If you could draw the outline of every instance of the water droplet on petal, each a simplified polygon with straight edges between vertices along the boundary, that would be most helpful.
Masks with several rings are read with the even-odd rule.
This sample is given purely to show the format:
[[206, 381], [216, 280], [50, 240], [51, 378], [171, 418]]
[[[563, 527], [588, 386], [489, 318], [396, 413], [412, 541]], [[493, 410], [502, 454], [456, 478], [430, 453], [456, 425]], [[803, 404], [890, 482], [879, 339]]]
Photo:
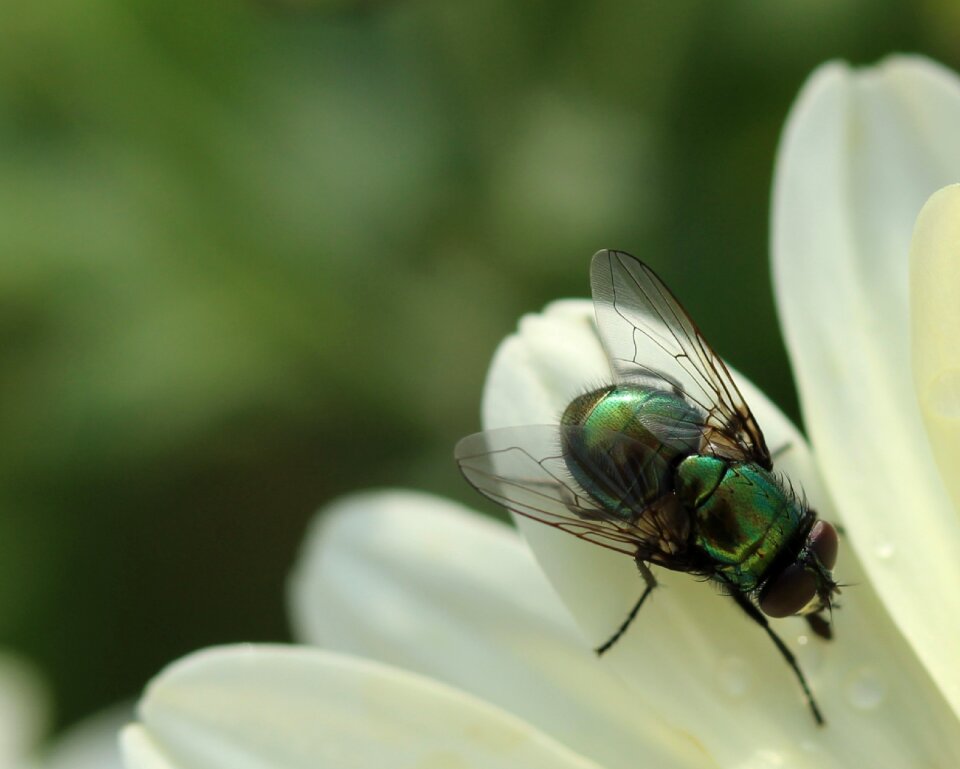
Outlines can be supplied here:
[[741, 765], [743, 769], [776, 769], [787, 766], [787, 758], [782, 752], [771, 749], [761, 749], [752, 755], [745, 763]]
[[888, 560], [892, 558], [895, 553], [895, 547], [893, 543], [889, 542], [881, 542], [876, 547], [875, 552], [877, 557], [882, 560]]
[[822, 755], [824, 752], [824, 748], [822, 744], [814, 740], [804, 739], [799, 742], [800, 747], [804, 753], [812, 755]]
[[753, 673], [747, 661], [738, 657], [727, 657], [720, 662], [717, 671], [717, 675], [720, 687], [730, 698], [739, 699], [747, 694], [752, 684]]
[[797, 644], [800, 646], [806, 646], [809, 642], [808, 636], [804, 634], [800, 634], [797, 638]]
[[880, 706], [886, 697], [887, 684], [876, 671], [867, 667], [857, 669], [847, 677], [844, 688], [847, 700], [855, 708], [866, 711], [873, 710]]
[[801, 636], [798, 640], [798, 642], [795, 654], [802, 670], [806, 673], [808, 677], [815, 675], [823, 666], [825, 661], [824, 644], [819, 641], [814, 641], [808, 636]]

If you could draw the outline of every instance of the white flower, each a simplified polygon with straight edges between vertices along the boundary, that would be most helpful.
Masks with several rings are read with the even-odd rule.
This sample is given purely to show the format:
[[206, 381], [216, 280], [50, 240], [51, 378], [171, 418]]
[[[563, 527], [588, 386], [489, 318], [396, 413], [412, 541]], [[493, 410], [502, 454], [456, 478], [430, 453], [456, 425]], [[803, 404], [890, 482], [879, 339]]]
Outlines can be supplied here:
[[[829, 724], [816, 728], [792, 674], [768, 639], [728, 600], [684, 574], [657, 572], [663, 584], [627, 633], [599, 664], [588, 649], [609, 636], [638, 597], [641, 583], [631, 560], [526, 520], [517, 521], [566, 613], [515, 533], [446, 502], [406, 492], [360, 495], [338, 503], [314, 529], [293, 582], [293, 614], [300, 637], [327, 648], [243, 646], [204, 652], [179, 662], [155, 679], [140, 706], [141, 722], [125, 732], [127, 765], [137, 769], [257, 769], [269, 767], [730, 767], [953, 767], [960, 764], [958, 673], [960, 550], [956, 468], [960, 386], [958, 297], [960, 193], [956, 187], [935, 195], [920, 220], [914, 242], [911, 318], [907, 254], [913, 222], [929, 194], [960, 177], [960, 85], [952, 75], [925, 60], [896, 58], [863, 73], [832, 64], [815, 73], [794, 108], [780, 152], [774, 198], [774, 260], [778, 299], [814, 451], [764, 395], [740, 378], [741, 388], [773, 448], [788, 447], [777, 463], [806, 493], [821, 516], [845, 527], [837, 574], [846, 584], [832, 643], [812, 638], [797, 617], [775, 623], [808, 676]], [[495, 356], [484, 396], [484, 426], [552, 423], [571, 397], [610, 374], [585, 301], [565, 301], [524, 320]]]
[[19, 769], [121, 769], [122, 765], [119, 747], [118, 733], [122, 726], [129, 721], [133, 710], [130, 703], [110, 707], [87, 717], [57, 736], [53, 742], [23, 765]]
[[36, 672], [19, 659], [0, 652], [0, 769], [8, 769], [19, 765], [34, 747], [46, 727], [47, 715], [47, 695]]
[[0, 653], [0, 769], [112, 769], [121, 767], [116, 731], [130, 718], [131, 706], [113, 708], [86, 719], [57, 737], [51, 745], [41, 748], [37, 747], [46, 729], [50, 707], [49, 695], [38, 674], [31, 666], [16, 658]]

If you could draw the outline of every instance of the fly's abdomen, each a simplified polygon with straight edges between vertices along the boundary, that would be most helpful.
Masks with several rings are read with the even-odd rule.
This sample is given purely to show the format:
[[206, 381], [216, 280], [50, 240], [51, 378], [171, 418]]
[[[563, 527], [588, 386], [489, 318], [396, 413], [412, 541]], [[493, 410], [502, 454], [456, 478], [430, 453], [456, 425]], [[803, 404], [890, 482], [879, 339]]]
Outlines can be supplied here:
[[700, 442], [702, 417], [682, 397], [671, 392], [626, 385], [604, 387], [574, 399], [564, 412], [561, 423], [563, 449], [566, 465], [580, 486], [608, 511], [630, 520], [664, 494], [673, 490], [673, 467], [678, 459], [696, 450]]
[[683, 460], [677, 468], [677, 493], [685, 505], [694, 512], [695, 530], [694, 541], [716, 565], [716, 570], [741, 590], [748, 592], [756, 589], [770, 566], [801, 524], [802, 513], [795, 499], [780, 484], [772, 474], [755, 464], [736, 463], [710, 456], [694, 455]]

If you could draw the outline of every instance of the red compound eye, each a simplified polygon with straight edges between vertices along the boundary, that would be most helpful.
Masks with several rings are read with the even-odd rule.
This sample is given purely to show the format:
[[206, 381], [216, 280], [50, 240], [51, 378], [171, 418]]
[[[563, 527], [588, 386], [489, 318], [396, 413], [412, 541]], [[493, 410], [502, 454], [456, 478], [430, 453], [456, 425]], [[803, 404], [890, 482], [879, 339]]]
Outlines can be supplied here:
[[836, 563], [838, 548], [838, 536], [835, 528], [829, 523], [825, 521], [817, 521], [812, 528], [808, 536], [808, 549], [816, 555], [822, 565], [828, 570], [832, 570]]
[[802, 609], [817, 595], [817, 581], [815, 575], [799, 564], [795, 563], [787, 567], [778, 575], [770, 580], [764, 588], [760, 597], [760, 608], [767, 615], [776, 618], [789, 616], [797, 613]]
[[[767, 615], [775, 618], [784, 617], [796, 614], [806, 607], [818, 594], [818, 574], [812, 569], [798, 562], [790, 565], [769, 581], [762, 591], [760, 598], [760, 608]], [[836, 562], [838, 547], [838, 538], [835, 528], [825, 521], [818, 521], [812, 528], [807, 538], [806, 550], [814, 555], [825, 569], [832, 570]]]

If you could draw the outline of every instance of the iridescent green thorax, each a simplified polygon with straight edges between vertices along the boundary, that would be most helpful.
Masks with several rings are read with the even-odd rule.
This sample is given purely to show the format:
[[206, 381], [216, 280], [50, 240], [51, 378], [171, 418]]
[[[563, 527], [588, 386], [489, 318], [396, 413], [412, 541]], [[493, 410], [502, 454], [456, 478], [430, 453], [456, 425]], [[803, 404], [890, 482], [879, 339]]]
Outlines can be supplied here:
[[[591, 392], [572, 400], [561, 419], [564, 461], [579, 485], [610, 514], [631, 521], [657, 514], [659, 526], [669, 519], [672, 531], [691, 532], [689, 541], [673, 542], [678, 549], [692, 548], [717, 576], [747, 593], [757, 589], [767, 576], [770, 568], [805, 523], [802, 508], [771, 473], [756, 465], [700, 454], [702, 416], [683, 398], [673, 392], [618, 384]], [[689, 517], [689, 523], [678, 524], [675, 516]]]
[[677, 494], [688, 509], [694, 512], [696, 522], [694, 541], [715, 563], [719, 573], [744, 592], [755, 590], [787, 543], [793, 539], [804, 522], [803, 512], [793, 495], [785, 491], [774, 475], [755, 464], [735, 463], [709, 456], [693, 455], [683, 460], [677, 468]]
[[[561, 425], [573, 429], [563, 432], [563, 449], [567, 466], [579, 484], [609, 511], [628, 519], [673, 487], [673, 466], [676, 460], [698, 449], [701, 417], [682, 397], [671, 392], [627, 385], [605, 387], [578, 397], [571, 402], [562, 416]], [[604, 487], [603, 478], [620, 478], [632, 473], [635, 480], [632, 486], [635, 492], [627, 499]]]

